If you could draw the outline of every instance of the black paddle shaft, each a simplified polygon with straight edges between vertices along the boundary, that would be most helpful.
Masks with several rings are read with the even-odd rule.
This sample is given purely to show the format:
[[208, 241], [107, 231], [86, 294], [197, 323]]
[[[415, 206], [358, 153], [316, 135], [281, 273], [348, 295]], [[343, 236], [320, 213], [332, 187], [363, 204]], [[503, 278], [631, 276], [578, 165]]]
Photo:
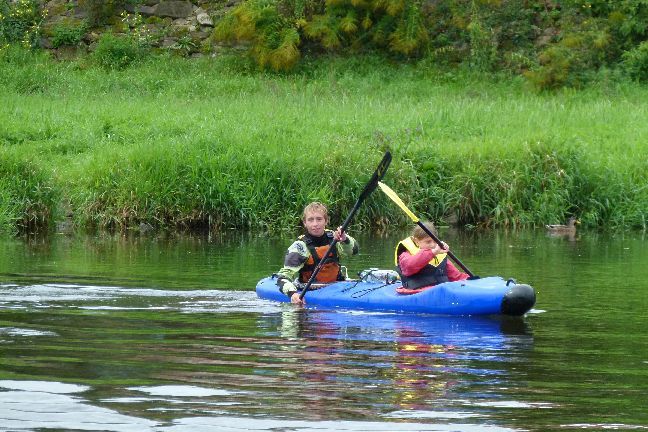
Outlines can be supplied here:
[[[419, 227], [421, 227], [425, 233], [429, 235], [441, 248], [443, 248], [443, 244], [434, 233], [433, 233], [419, 220], [417, 223]], [[470, 277], [474, 277], [474, 275], [455, 255], [450, 251], [448, 251], [448, 256], [467, 273]]]
[[[341, 227], [342, 232], [346, 231], [353, 217], [363, 202], [376, 188], [379, 182], [384, 176], [390, 164], [392, 158], [391, 153], [387, 151], [367, 184], [361, 193], [354, 206]], [[315, 280], [317, 275], [327, 260], [333, 248], [336, 247], [337, 240], [333, 239], [323, 257], [313, 271], [306, 285], [300, 294], [300, 299], [303, 299], [310, 287]]]

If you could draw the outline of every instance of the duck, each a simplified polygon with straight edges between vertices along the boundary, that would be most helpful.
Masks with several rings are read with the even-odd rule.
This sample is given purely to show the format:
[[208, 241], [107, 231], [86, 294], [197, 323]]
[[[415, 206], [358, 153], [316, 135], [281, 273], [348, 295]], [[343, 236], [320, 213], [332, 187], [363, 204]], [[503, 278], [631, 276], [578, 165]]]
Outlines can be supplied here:
[[576, 229], [576, 224], [579, 223], [576, 217], [572, 216], [569, 219], [566, 225], [555, 224], [551, 224], [545, 225], [546, 228], [550, 233], [563, 234], [575, 233]]

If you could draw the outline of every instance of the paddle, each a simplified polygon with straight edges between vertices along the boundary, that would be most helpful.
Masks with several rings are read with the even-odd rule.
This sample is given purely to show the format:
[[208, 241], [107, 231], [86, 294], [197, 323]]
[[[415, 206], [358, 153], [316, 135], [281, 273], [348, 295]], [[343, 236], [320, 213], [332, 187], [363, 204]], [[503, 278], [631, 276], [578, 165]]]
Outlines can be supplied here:
[[[443, 248], [443, 244], [420, 220], [403, 202], [400, 198], [390, 187], [379, 181], [378, 180], [378, 185], [384, 193], [402, 209], [412, 220], [442, 248]], [[450, 250], [447, 255], [471, 277], [476, 277], [453, 253]]]
[[[390, 164], [392, 158], [391, 153], [387, 151], [367, 184], [361, 193], [354, 206], [341, 227], [342, 232], [346, 231], [353, 217], [363, 202], [376, 188], [380, 181], [384, 176]], [[300, 294], [300, 299], [303, 299], [310, 287], [315, 280], [317, 275], [323, 266], [332, 250], [336, 246], [337, 240], [333, 238], [323, 258], [314, 269], [306, 285]]]

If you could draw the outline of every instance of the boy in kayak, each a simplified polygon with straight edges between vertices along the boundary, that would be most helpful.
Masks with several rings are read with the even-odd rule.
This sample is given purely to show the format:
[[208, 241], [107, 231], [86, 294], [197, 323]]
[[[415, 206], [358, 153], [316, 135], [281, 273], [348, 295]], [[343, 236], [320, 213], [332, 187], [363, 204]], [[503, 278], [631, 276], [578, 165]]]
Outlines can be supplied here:
[[338, 242], [319, 272], [314, 283], [327, 283], [339, 280], [344, 280], [340, 266], [340, 256], [349, 256], [358, 254], [358, 244], [356, 240], [341, 230], [341, 227], [334, 231], [325, 228], [329, 221], [327, 207], [319, 202], [312, 202], [304, 208], [302, 222], [307, 232], [290, 245], [284, 259], [284, 264], [277, 274], [277, 284], [281, 292], [290, 297], [292, 303], [299, 304], [304, 304], [293, 281], [298, 277], [298, 282], [307, 283], [314, 269], [322, 259], [334, 239]]
[[[414, 229], [411, 236], [399, 242], [396, 248], [395, 255], [397, 270], [401, 277], [402, 283], [402, 288], [398, 288], [397, 293], [410, 294], [418, 292], [443, 282], [464, 280], [469, 278], [468, 274], [462, 273], [448, 259], [447, 254], [449, 250], [448, 245], [442, 242], [444, 247], [439, 246], [418, 224]], [[431, 222], [424, 222], [425, 227], [436, 235], [436, 229]]]

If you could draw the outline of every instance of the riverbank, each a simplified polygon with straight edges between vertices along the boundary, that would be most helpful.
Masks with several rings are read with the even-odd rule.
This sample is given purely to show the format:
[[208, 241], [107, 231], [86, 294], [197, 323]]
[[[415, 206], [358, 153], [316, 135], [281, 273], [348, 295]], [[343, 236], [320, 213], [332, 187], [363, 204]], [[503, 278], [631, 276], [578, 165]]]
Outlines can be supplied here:
[[[54, 62], [47, 56], [8, 49], [0, 63], [0, 167], [0, 225], [5, 231], [43, 229], [66, 219], [83, 228], [130, 229], [143, 224], [165, 229], [229, 229], [280, 230], [294, 227], [304, 204], [317, 199], [333, 205], [333, 220], [342, 220], [386, 148], [392, 149], [395, 159], [385, 179], [419, 214], [434, 220], [475, 226], [527, 226], [561, 222], [573, 214], [589, 227], [645, 228], [648, 209], [648, 121], [648, 88], [636, 84], [607, 82], [586, 89], [537, 94], [520, 79], [501, 79], [457, 73], [449, 74], [421, 66], [389, 65], [379, 58], [324, 60], [308, 64], [292, 75], [263, 74], [241, 59], [227, 56], [190, 60], [156, 56], [123, 71], [100, 69], [83, 57], [71, 62]], [[358, 228], [407, 222], [398, 209], [377, 193], [360, 209], [354, 223]]]

